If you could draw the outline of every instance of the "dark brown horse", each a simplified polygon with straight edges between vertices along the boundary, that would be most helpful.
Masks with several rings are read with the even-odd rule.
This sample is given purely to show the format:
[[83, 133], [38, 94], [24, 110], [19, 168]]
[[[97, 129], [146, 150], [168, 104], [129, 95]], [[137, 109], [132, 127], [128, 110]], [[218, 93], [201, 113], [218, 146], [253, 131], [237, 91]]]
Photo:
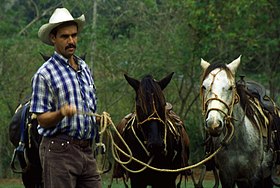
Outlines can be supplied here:
[[[186, 171], [182, 172], [173, 171], [175, 172], [160, 170], [161, 169], [178, 169], [186, 165], [189, 157], [189, 139], [185, 129], [184, 125], [180, 119], [172, 110], [171, 104], [167, 105], [163, 92], [163, 90], [169, 83], [173, 75], [173, 72], [158, 82], [150, 75], [146, 76], [140, 81], [125, 75], [127, 82], [132, 86], [136, 93], [135, 104], [135, 112], [125, 117], [118, 126], [118, 129], [128, 147], [115, 136], [116, 143], [127, 153], [130, 154], [130, 158], [121, 152], [117, 152], [118, 159], [114, 169], [114, 173], [113, 177], [117, 178], [126, 175], [130, 178], [131, 188], [144, 188], [150, 185], [154, 188], [161, 188], [165, 187], [172, 188], [176, 188], [176, 178], [180, 173], [186, 175]], [[141, 164], [135, 160], [128, 160], [132, 157], [147, 164]], [[159, 169], [152, 169], [146, 166], [148, 165]]]
[[10, 140], [15, 147], [14, 154], [11, 162], [11, 166], [12, 170], [16, 173], [22, 173], [22, 179], [23, 183], [26, 188], [43, 188], [42, 177], [42, 170], [39, 157], [39, 146], [41, 141], [41, 137], [38, 133], [37, 128], [38, 123], [35, 117], [32, 116], [32, 113], [29, 112], [30, 103], [28, 99], [28, 101], [20, 104], [11, 120], [9, 127], [9, 134]]

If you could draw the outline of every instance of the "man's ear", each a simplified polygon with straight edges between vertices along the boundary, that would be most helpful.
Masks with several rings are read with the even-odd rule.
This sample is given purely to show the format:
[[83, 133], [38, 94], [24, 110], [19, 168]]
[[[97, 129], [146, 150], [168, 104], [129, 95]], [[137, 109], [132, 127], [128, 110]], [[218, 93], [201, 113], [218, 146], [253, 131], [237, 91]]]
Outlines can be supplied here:
[[55, 41], [56, 36], [54, 34], [50, 33], [49, 36], [49, 37], [53, 44]]

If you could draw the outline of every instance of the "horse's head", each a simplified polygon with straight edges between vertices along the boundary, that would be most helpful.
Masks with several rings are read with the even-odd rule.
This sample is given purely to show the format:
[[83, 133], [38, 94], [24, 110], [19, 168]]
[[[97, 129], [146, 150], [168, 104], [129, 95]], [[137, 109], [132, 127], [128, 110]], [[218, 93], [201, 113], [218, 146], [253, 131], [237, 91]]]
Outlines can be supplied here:
[[201, 61], [201, 65], [204, 71], [204, 74], [202, 78], [201, 91], [201, 95], [203, 108], [203, 112], [205, 116], [205, 128], [208, 133], [212, 136], [219, 136], [223, 130], [227, 122], [229, 122], [232, 115], [233, 106], [238, 98], [235, 85], [235, 73], [240, 63], [240, 57], [228, 64], [210, 64], [202, 59]]
[[168, 85], [174, 73], [172, 73], [159, 81], [154, 80], [151, 75], [146, 76], [140, 81], [130, 77], [126, 75], [124, 75], [129, 84], [132, 86], [136, 93], [136, 102], [135, 100], [136, 108], [136, 115], [139, 129], [141, 130], [144, 138], [146, 142], [148, 151], [152, 153], [160, 153], [164, 150], [165, 146], [166, 128], [166, 116], [165, 107], [166, 103], [165, 98], [163, 93], [163, 89]]

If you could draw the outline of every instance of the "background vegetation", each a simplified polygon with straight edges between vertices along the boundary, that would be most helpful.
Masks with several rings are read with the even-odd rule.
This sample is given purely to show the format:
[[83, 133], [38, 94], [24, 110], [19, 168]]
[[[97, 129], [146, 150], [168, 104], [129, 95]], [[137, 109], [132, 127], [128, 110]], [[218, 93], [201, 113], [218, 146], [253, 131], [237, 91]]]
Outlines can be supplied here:
[[14, 176], [9, 167], [13, 149], [8, 137], [8, 126], [15, 109], [20, 102], [31, 93], [30, 81], [37, 68], [44, 62], [39, 53], [51, 55], [54, 49], [44, 44], [38, 40], [37, 31], [42, 24], [47, 23], [50, 16], [56, 7], [67, 7], [76, 18], [84, 13], [86, 17], [87, 25], [79, 37], [78, 55], [87, 54], [86, 59], [94, 74], [98, 95], [98, 113], [105, 111], [111, 114], [112, 119], [116, 124], [123, 117], [134, 109], [134, 93], [123, 77], [124, 73], [139, 79], [147, 74], [151, 74], [159, 80], [171, 72], [176, 72], [165, 92], [167, 100], [173, 104], [174, 111], [183, 119], [191, 140], [191, 162], [196, 162], [202, 158], [202, 147], [203, 131], [199, 96], [200, 77], [202, 72], [200, 68], [200, 57], [210, 62], [220, 62], [229, 63], [242, 54], [242, 62], [237, 75], [246, 75], [246, 79], [252, 79], [265, 85], [271, 97], [279, 104], [280, 78], [279, 74], [280, 64], [279, 60], [280, 50], [279, 36], [280, 22], [280, 0], [230, 0], [226, 1], [218, 0], [84, 0], [77, 1], [73, 0], [2, 0], [0, 6], [0, 110], [0, 178], [4, 178]]

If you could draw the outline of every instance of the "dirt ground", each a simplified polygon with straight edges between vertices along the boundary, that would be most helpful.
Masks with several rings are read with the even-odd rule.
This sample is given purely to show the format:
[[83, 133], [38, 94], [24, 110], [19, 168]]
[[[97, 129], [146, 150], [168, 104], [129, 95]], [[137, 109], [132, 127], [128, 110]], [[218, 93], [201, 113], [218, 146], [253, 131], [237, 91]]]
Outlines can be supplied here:
[[[206, 180], [214, 180], [214, 176], [212, 171], [207, 171], [204, 178]], [[196, 178], [198, 179], [200, 176], [201, 170], [199, 169], [193, 169], [193, 172]]]
[[21, 184], [21, 179], [17, 179], [16, 178], [12, 179], [0, 179], [0, 183], [1, 185], [6, 184]]

